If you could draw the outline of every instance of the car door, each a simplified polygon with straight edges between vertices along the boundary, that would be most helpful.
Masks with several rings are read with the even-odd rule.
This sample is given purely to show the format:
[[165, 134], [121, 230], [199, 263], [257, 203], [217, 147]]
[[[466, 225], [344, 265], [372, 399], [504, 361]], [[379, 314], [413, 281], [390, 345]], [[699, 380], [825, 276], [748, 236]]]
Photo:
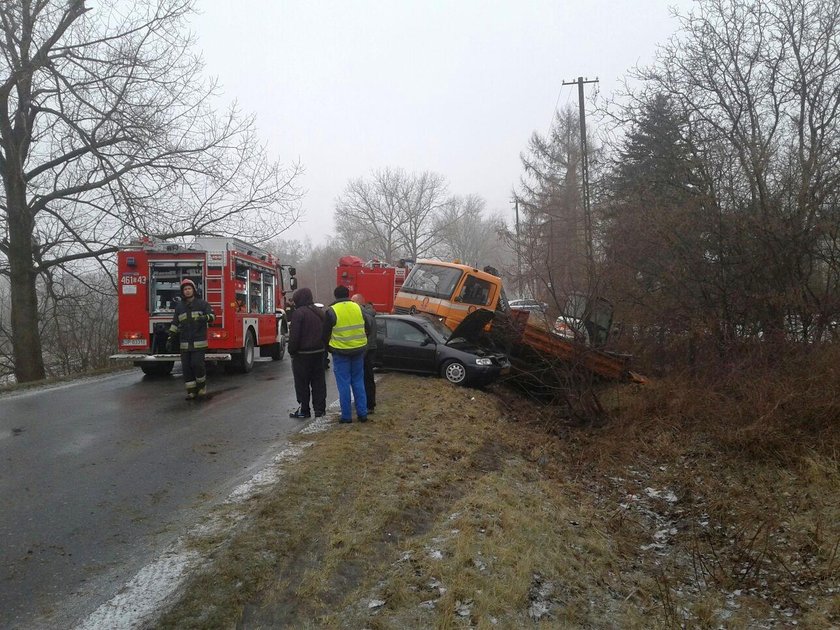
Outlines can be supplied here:
[[436, 344], [426, 332], [418, 325], [406, 320], [387, 319], [381, 320], [385, 325], [384, 338], [380, 338], [380, 347], [378, 351], [381, 356], [382, 367], [387, 369], [402, 370], [429, 373], [436, 373]]

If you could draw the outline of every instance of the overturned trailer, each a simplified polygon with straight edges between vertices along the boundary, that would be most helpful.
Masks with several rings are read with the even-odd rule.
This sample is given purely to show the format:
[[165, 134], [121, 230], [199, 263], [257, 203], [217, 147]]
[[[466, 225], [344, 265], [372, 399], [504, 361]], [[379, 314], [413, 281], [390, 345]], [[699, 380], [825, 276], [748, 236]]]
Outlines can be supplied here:
[[[631, 356], [609, 351], [556, 332], [553, 327], [529, 311], [511, 309], [505, 296], [502, 280], [495, 269], [487, 266], [482, 270], [463, 264], [433, 260], [419, 260], [414, 266], [397, 293], [394, 305], [394, 313], [427, 313], [438, 317], [450, 328], [456, 327], [468, 314], [482, 308], [494, 312], [491, 334], [505, 348], [518, 371], [541, 381], [540, 371], [548, 369], [545, 364], [559, 360], [576, 372], [590, 374], [602, 379], [643, 384], [647, 379], [630, 369]], [[581, 314], [592, 336], [605, 340], [604, 325]]]

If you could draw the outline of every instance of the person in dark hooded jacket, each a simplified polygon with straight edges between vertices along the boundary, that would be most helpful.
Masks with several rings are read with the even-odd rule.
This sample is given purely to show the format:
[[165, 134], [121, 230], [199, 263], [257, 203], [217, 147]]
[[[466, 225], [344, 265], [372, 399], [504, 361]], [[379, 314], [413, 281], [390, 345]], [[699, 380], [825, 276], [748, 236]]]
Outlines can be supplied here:
[[295, 412], [289, 414], [291, 418], [311, 418], [310, 402], [311, 391], [311, 407], [316, 417], [324, 416], [326, 411], [326, 383], [324, 367], [324, 359], [325, 347], [322, 339], [323, 321], [324, 315], [319, 307], [315, 307], [311, 289], [303, 287], [295, 291], [292, 298], [295, 308], [290, 316], [288, 350], [291, 357], [296, 395], [299, 407]]

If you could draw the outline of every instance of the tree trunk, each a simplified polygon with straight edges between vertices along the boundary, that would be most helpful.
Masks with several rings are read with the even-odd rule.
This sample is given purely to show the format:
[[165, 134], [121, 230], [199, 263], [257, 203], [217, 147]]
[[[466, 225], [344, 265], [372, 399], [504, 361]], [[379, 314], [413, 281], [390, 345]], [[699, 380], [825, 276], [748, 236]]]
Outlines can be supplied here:
[[18, 382], [26, 382], [45, 379], [45, 372], [39, 330], [38, 307], [36, 288], [36, 274], [33, 269], [33, 243], [32, 238], [34, 222], [26, 202], [25, 184], [16, 172], [6, 172], [5, 182], [8, 208], [10, 285], [11, 291], [11, 325], [15, 375]]

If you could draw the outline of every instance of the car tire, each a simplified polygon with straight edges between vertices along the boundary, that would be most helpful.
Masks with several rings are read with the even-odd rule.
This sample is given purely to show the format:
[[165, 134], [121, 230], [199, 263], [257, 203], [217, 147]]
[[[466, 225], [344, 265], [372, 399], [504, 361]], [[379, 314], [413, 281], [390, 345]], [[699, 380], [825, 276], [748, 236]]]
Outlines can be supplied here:
[[170, 375], [174, 366], [174, 362], [160, 362], [152, 364], [140, 366], [144, 374], [151, 377], [164, 377]]
[[467, 373], [464, 364], [456, 360], [449, 360], [442, 365], [441, 372], [442, 376], [451, 383], [458, 385], [463, 385], [466, 381]]

